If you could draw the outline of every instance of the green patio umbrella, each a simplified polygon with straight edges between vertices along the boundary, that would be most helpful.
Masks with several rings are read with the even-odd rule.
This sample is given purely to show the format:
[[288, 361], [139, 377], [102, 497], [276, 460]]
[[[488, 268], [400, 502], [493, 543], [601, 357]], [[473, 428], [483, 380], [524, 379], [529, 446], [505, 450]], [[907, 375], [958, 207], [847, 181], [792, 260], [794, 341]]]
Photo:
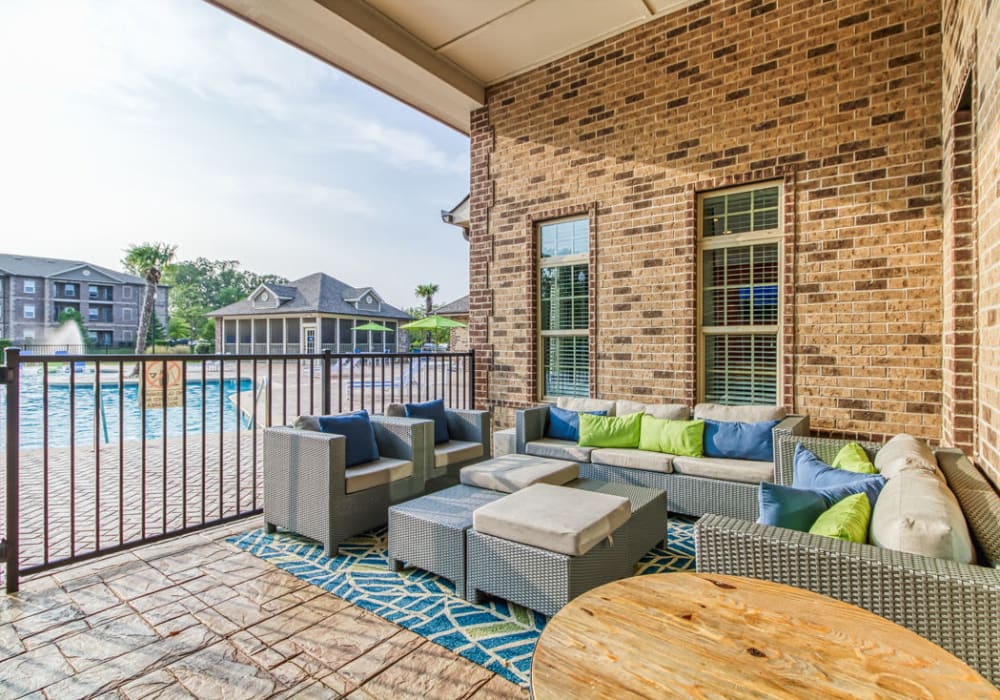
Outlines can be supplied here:
[[467, 326], [464, 323], [442, 316], [433, 315], [404, 324], [399, 327], [406, 330], [428, 330], [430, 331], [442, 329], [447, 329]]
[[392, 329], [374, 322], [369, 322], [362, 325], [355, 326], [354, 330], [359, 331], [377, 331], [388, 332], [394, 330]]

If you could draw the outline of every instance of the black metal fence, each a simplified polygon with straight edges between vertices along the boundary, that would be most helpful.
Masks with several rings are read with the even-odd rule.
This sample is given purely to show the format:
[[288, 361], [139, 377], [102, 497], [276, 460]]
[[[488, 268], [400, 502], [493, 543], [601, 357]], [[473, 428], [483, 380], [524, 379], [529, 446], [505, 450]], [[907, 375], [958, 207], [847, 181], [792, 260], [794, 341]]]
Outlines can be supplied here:
[[379, 414], [390, 403], [443, 398], [450, 407], [465, 408], [473, 406], [475, 365], [473, 353], [387, 354], [186, 355], [27, 355], [8, 347], [0, 371], [0, 413], [6, 468], [0, 487], [6, 502], [6, 535], [3, 545], [8, 593], [18, 590], [18, 577], [262, 512], [262, 442], [264, 427], [291, 423], [297, 415], [337, 413], [362, 409]]

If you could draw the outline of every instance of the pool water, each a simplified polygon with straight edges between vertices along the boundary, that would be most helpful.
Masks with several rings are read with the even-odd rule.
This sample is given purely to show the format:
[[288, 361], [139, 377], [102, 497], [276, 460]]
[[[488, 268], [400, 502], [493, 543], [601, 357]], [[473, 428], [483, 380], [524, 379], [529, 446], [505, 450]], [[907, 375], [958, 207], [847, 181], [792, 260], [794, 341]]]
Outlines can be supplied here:
[[[164, 434], [164, 409], [141, 409], [138, 384], [125, 384], [121, 403], [118, 384], [102, 384], [99, 408], [100, 418], [98, 434], [100, 444], [118, 443], [120, 424], [123, 428], [125, 442], [141, 440], [144, 428], [147, 440], [160, 439]], [[71, 395], [69, 385], [50, 384], [48, 388], [48, 446], [53, 447], [67, 447], [73, 442], [78, 445], [93, 445], [95, 433], [95, 392], [92, 385], [76, 385], [72, 403], [74, 411], [72, 430], [70, 421]], [[252, 379], [242, 379], [238, 387], [235, 379], [224, 379], [221, 385], [218, 380], [188, 382], [186, 389], [187, 406], [186, 429], [188, 434], [200, 434], [202, 430], [202, 406], [205, 412], [204, 424], [206, 433], [235, 431], [239, 420], [238, 410], [229, 397], [238, 392], [252, 390]], [[43, 425], [45, 417], [42, 376], [25, 374], [21, 378], [20, 449], [34, 449], [44, 447]], [[183, 407], [171, 407], [166, 410], [166, 435], [179, 437], [184, 431]], [[6, 426], [6, 404], [4, 390], [0, 391], [0, 423]], [[0, 434], [0, 447], [6, 439], [4, 429]], [[240, 428], [247, 428], [247, 423], [243, 422]]]

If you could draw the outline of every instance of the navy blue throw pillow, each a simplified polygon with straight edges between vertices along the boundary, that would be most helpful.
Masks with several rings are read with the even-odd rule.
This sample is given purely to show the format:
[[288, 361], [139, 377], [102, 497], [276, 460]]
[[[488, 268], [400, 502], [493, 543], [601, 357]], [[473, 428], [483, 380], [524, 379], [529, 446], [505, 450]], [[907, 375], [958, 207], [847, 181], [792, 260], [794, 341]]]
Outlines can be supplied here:
[[704, 438], [704, 455], [708, 457], [766, 461], [773, 461], [773, 428], [780, 422], [776, 420], [753, 423], [735, 422], [723, 422], [705, 419]]
[[[567, 440], [575, 443], [579, 441], [579, 418], [580, 412], [559, 408], [555, 406], [550, 406], [545, 434], [547, 438]], [[592, 415], [607, 416], [607, 410], [585, 412]]]
[[450, 440], [443, 398], [420, 403], [409, 403], [404, 405], [406, 417], [426, 419], [434, 420], [434, 436], [435, 444], [439, 444]]
[[322, 416], [318, 418], [320, 428], [323, 432], [342, 435], [346, 438], [345, 447], [345, 466], [350, 467], [380, 459], [369, 415], [366, 409], [352, 413], [334, 416]]

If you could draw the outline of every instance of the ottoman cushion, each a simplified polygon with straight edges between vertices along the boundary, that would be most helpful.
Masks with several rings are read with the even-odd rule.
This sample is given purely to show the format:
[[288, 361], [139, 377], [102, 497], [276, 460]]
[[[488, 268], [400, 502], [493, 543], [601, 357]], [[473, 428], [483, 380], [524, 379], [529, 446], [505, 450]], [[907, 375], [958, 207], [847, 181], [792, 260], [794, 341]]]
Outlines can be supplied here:
[[571, 556], [583, 555], [629, 520], [631, 509], [629, 498], [546, 484], [535, 484], [477, 509], [473, 514], [473, 526], [478, 532]]
[[573, 462], [520, 455], [515, 454], [500, 457], [463, 468], [460, 472], [460, 483], [470, 486], [508, 493], [512, 493], [537, 483], [544, 483], [558, 485], [565, 484], [579, 477], [579, 465]]

